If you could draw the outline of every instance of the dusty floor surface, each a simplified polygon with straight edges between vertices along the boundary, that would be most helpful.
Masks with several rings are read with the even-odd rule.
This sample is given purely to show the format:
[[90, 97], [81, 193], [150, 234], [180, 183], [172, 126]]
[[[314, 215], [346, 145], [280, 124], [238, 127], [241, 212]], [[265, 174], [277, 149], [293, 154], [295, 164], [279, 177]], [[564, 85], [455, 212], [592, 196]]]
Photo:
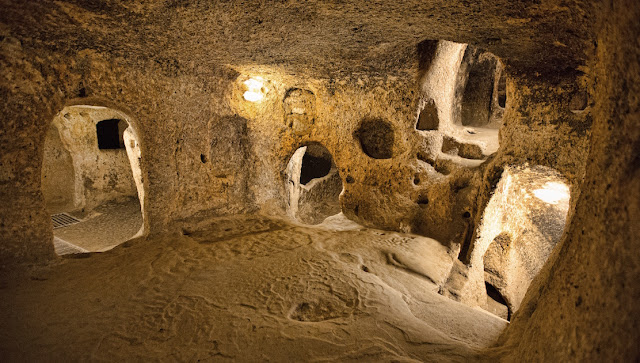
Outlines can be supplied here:
[[2, 275], [0, 287], [0, 355], [9, 361], [24, 360], [160, 360], [317, 361], [467, 361], [495, 340], [507, 322], [479, 309], [474, 309], [440, 296], [437, 292], [453, 261], [443, 246], [433, 239], [362, 228], [339, 215], [329, 218], [319, 227], [308, 227], [258, 216], [241, 216], [218, 219], [211, 225], [203, 220], [191, 223], [193, 231], [163, 237], [131, 240], [107, 252], [79, 255], [44, 269]]
[[[96, 252], [106, 251], [131, 238], [140, 230], [142, 223], [142, 218], [139, 202], [137, 198], [130, 198], [119, 202], [111, 201], [99, 206], [92, 211], [85, 215], [81, 213], [69, 213], [73, 216], [81, 220], [82, 222], [65, 227], [55, 229], [54, 232], [55, 237], [87, 251]], [[65, 250], [61, 249], [62, 243], [56, 245], [56, 252], [61, 255]]]

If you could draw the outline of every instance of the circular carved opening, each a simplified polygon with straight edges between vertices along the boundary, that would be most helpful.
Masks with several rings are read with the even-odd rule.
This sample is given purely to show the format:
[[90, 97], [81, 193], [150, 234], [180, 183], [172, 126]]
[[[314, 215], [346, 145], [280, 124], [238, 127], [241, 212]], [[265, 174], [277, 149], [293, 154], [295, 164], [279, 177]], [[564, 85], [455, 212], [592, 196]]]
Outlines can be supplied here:
[[361, 124], [354, 136], [358, 139], [361, 145], [363, 152], [370, 157], [376, 159], [388, 159], [393, 156], [394, 132], [391, 124], [381, 119], [366, 119]]

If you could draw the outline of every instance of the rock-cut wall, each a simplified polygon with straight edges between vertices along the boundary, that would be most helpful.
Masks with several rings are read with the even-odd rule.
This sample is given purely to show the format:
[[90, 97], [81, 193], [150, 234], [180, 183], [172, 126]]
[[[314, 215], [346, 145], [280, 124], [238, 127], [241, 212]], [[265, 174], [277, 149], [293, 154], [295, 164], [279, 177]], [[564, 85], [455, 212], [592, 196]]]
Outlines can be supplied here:
[[640, 92], [640, 49], [638, 42], [640, 9], [634, 1], [616, 1], [600, 4], [597, 11], [600, 16], [595, 55], [589, 63], [590, 92], [593, 99], [593, 125], [590, 151], [586, 164], [586, 174], [571, 223], [560, 247], [529, 289], [519, 312], [503, 335], [499, 351], [508, 361], [522, 361], [536, 356], [538, 360], [601, 361], [634, 361], [640, 357], [639, 339], [640, 300], [640, 244], [640, 156], [640, 104], [637, 96]]

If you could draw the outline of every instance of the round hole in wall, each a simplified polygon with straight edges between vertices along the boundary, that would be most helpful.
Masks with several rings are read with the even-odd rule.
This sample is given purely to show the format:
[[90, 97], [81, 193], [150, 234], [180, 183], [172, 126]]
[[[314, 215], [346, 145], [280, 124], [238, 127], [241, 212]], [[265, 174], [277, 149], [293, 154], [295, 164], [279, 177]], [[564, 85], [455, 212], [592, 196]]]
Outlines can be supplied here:
[[208, 160], [207, 156], [204, 154], [200, 154], [200, 159], [202, 163], [206, 163]]
[[471, 217], [471, 216], [470, 212], [466, 211], [465, 211], [462, 216], [466, 219]]
[[328, 149], [318, 143], [312, 143], [296, 150], [289, 160], [286, 169], [286, 179], [287, 213], [292, 218], [306, 224], [320, 224], [327, 218], [340, 213], [342, 209], [340, 203], [340, 195], [343, 189], [343, 181]]
[[419, 185], [421, 181], [419, 175], [415, 175], [413, 180], [413, 184], [415, 185]]
[[359, 129], [354, 132], [354, 136], [358, 139], [364, 153], [368, 156], [375, 159], [387, 159], [392, 158], [394, 141], [395, 137], [392, 125], [388, 122], [381, 119], [366, 119], [361, 122]]

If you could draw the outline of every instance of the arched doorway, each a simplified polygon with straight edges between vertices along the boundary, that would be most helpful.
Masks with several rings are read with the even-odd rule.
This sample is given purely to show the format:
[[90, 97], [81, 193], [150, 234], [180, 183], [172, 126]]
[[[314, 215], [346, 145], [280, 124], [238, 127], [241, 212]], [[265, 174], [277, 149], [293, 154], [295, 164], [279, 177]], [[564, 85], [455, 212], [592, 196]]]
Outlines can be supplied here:
[[519, 309], [522, 300], [531, 282], [540, 271], [554, 248], [560, 240], [566, 224], [570, 199], [570, 188], [565, 178], [557, 171], [549, 167], [537, 165], [506, 166], [484, 211], [472, 253], [471, 264], [478, 267], [482, 266], [482, 271], [477, 271], [485, 281], [487, 296], [487, 305], [489, 310], [506, 319]]
[[42, 174], [42, 189], [47, 209], [51, 215], [54, 232], [54, 245], [58, 254], [106, 251], [143, 232], [143, 207], [144, 193], [140, 163], [141, 155], [137, 136], [128, 116], [114, 109], [100, 106], [77, 105], [66, 107], [55, 116], [45, 140]]
[[287, 167], [287, 189], [288, 213], [290, 217], [307, 224], [318, 224], [323, 222], [326, 218], [341, 213], [339, 196], [342, 191], [342, 182], [339, 174], [330, 152], [323, 146], [319, 144], [312, 144], [300, 148], [292, 155]]

